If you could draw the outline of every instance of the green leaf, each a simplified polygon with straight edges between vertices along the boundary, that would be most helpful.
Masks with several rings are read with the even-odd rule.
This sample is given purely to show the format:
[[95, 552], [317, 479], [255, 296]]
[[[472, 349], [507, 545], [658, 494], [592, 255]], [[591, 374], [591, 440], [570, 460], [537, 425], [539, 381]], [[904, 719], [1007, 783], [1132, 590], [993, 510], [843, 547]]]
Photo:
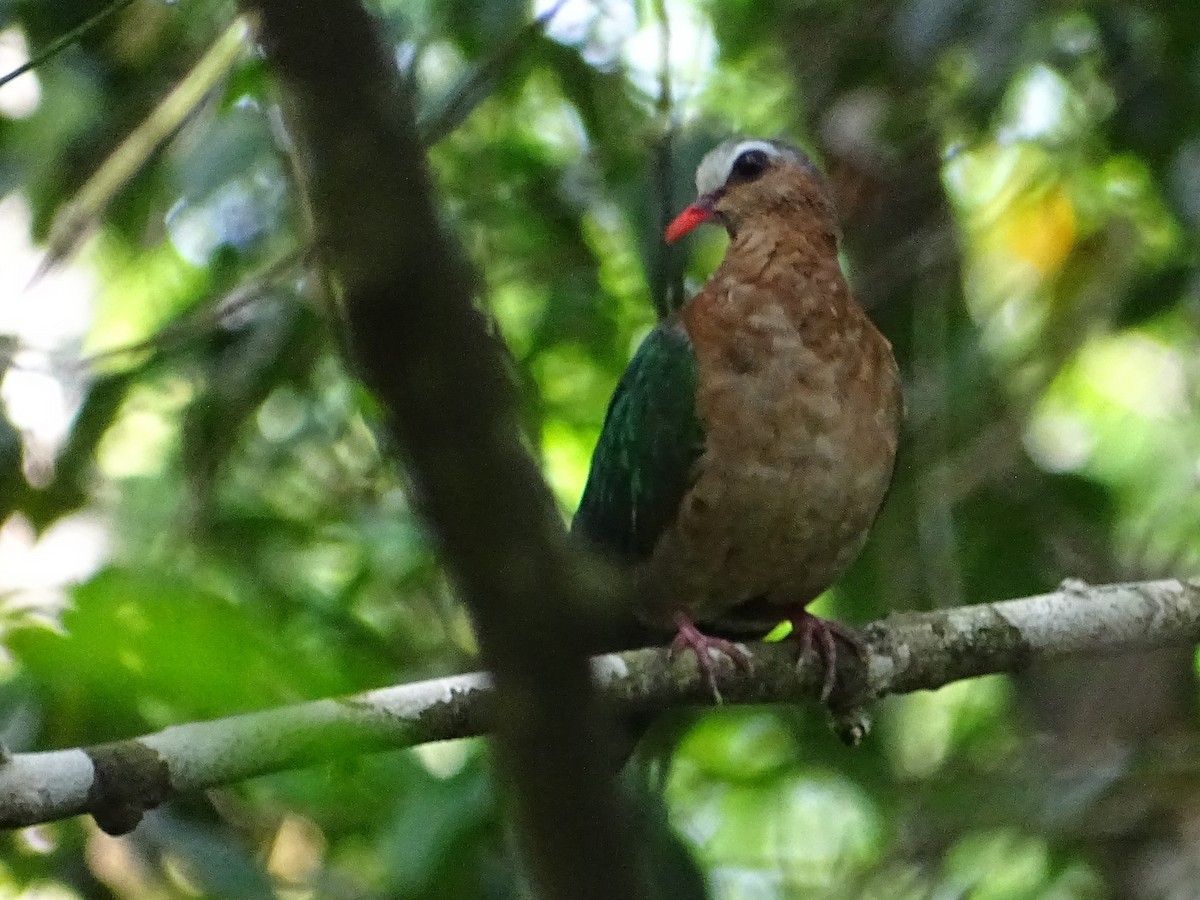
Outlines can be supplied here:
[[172, 723], [219, 716], [310, 697], [332, 688], [332, 682], [294, 647], [289, 648], [286, 633], [248, 605], [205, 588], [190, 579], [144, 567], [104, 570], [72, 591], [72, 606], [63, 614], [61, 634], [34, 625], [12, 631], [8, 647], [41, 686], [47, 699], [49, 737], [53, 743], [87, 743], [127, 737]]

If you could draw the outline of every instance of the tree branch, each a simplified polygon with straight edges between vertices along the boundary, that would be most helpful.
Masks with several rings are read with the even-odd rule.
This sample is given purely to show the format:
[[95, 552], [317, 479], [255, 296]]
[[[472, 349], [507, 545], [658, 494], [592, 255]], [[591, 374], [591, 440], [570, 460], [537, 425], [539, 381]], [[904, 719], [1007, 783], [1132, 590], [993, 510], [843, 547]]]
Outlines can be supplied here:
[[[493, 718], [494, 696], [488, 677], [478, 672], [205, 722], [180, 725], [138, 738], [88, 748], [8, 755], [0, 766], [0, 826], [18, 827], [90, 812], [107, 830], [176, 793], [203, 789], [340, 756], [483, 734]], [[1162, 581], [1096, 586], [1067, 581], [1053, 594], [919, 614], [895, 614], [864, 629], [871, 650], [868, 671], [858, 671], [844, 658], [842, 675], [852, 688], [834, 700], [846, 712], [885, 695], [931, 689], [983, 674], [1009, 672], [1074, 655], [1106, 655], [1200, 642], [1200, 581]], [[619, 713], [643, 712], [712, 701], [689, 655], [672, 664], [663, 649], [645, 649], [594, 658], [592, 666], [602, 692]], [[821, 665], [813, 658], [796, 667], [791, 646], [756, 643], [749, 672], [722, 663], [719, 688], [728, 703], [778, 703], [816, 699], [822, 677]]]
[[501, 761], [512, 784], [519, 827], [537, 894], [547, 900], [599, 900], [643, 897], [639, 849], [609, 773], [608, 736], [589, 676], [586, 653], [592, 639], [578, 610], [612, 606], [612, 598], [568, 540], [552, 495], [519, 438], [515, 401], [502, 355], [472, 304], [474, 282], [455, 245], [442, 229], [415, 122], [412, 99], [361, 0], [241, 0], [246, 12], [256, 17], [267, 60], [278, 82], [321, 258], [342, 303], [351, 351], [360, 373], [386, 411], [390, 435], [411, 476], [412, 492], [439, 543], [443, 559], [473, 619], [485, 664], [495, 677], [494, 714]]

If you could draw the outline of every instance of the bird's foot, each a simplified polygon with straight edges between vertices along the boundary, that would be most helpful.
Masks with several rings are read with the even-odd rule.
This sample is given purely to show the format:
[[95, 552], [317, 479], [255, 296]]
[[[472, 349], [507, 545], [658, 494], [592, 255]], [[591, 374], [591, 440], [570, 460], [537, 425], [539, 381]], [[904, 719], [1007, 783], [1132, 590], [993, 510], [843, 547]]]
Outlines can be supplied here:
[[841, 639], [866, 666], [869, 662], [869, 651], [863, 638], [854, 630], [838, 622], [819, 617], [802, 609], [799, 614], [792, 616], [793, 635], [799, 644], [798, 660], [802, 660], [814, 649], [824, 665], [824, 676], [820, 698], [821, 703], [827, 703], [836, 683], [837, 665], [837, 642]]
[[680, 652], [690, 651], [694, 654], [702, 677], [717, 703], [721, 703], [721, 697], [716, 680], [716, 660], [714, 654], [722, 654], [730, 658], [735, 665], [744, 670], [748, 670], [750, 665], [750, 656], [742, 647], [731, 641], [706, 635], [699, 630], [689, 616], [680, 612], [674, 617], [678, 632], [668, 649], [668, 659], [673, 660]]

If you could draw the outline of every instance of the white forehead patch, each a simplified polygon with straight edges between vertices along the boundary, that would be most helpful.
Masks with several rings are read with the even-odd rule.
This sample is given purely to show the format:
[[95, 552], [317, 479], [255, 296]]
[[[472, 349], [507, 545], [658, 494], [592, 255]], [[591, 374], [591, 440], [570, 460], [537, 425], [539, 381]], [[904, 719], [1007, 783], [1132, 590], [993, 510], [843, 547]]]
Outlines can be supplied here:
[[749, 150], [759, 150], [776, 159], [784, 159], [803, 168], [811, 168], [811, 163], [804, 154], [785, 144], [761, 139], [735, 139], [724, 142], [705, 155], [696, 170], [696, 185], [698, 194], [703, 195], [719, 188], [726, 183], [734, 163], [741, 154]]

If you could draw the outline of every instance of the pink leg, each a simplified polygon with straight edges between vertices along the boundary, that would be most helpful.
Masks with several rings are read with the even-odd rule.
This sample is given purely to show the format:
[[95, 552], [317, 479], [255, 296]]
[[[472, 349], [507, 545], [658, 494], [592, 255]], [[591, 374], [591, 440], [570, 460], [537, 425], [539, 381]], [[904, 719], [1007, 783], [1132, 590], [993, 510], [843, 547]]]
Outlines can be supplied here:
[[675, 622], [679, 630], [668, 650], [669, 658], [674, 659], [677, 654], [686, 650], [694, 654], [702, 677], [717, 702], [722, 702], [716, 681], [716, 665], [711, 651], [726, 655], [741, 669], [748, 670], [751, 658], [743, 649], [733, 642], [703, 634], [696, 626], [689, 616], [683, 613], [676, 613]]
[[822, 703], [827, 702], [835, 686], [837, 659], [837, 638], [846, 643], [865, 665], [869, 660], [869, 652], [866, 645], [857, 632], [838, 622], [821, 618], [804, 609], [790, 617], [793, 627], [793, 634], [799, 644], [799, 658], [803, 659], [813, 649], [824, 663], [824, 677], [820, 698]]

